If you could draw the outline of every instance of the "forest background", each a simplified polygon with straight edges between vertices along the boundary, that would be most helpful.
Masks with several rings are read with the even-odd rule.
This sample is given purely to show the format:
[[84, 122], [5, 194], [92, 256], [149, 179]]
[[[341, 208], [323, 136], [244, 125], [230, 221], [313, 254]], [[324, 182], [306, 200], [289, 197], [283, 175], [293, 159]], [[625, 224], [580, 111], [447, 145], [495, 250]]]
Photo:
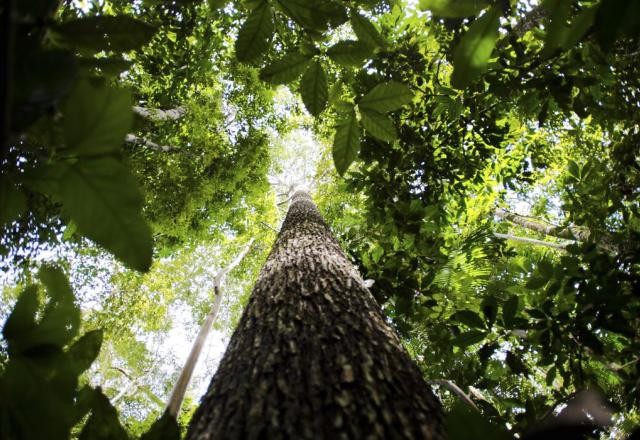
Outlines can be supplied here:
[[[640, 1], [632, 0], [520, 1], [458, 0], [315, 2], [309, 0], [203, 1], [78, 1], [31, 0], [2, 3], [2, 140], [0, 194], [3, 341], [0, 347], [2, 429], [9, 420], [25, 429], [54, 429], [63, 438], [111, 425], [111, 438], [142, 435], [161, 414], [190, 344], [214, 299], [211, 285], [216, 275], [252, 241], [250, 251], [222, 286], [224, 298], [210, 346], [178, 420], [186, 426], [277, 233], [291, 190], [305, 184], [363, 278], [374, 281], [371, 290], [425, 376], [435, 385], [446, 408], [482, 431], [502, 427], [501, 435], [521, 435], [577, 404], [588, 413], [575, 428], [585, 437], [625, 438], [640, 421], [639, 205], [640, 175]], [[458, 409], [454, 383], [483, 416]], [[579, 398], [587, 388], [600, 400], [587, 406]]]

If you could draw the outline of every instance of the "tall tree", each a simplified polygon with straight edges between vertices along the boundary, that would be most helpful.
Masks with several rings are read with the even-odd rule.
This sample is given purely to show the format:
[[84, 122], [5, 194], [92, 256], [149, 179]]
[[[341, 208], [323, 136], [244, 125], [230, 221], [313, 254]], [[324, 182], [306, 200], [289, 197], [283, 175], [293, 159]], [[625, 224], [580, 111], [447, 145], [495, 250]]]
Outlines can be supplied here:
[[345, 256], [308, 194], [299, 190], [293, 195], [290, 207], [277, 240], [256, 284], [251, 297], [217, 372], [192, 421], [188, 435], [189, 439], [218, 438], [228, 439], [269, 437], [308, 438], [444, 438], [441, 406], [411, 360], [352, 264]]

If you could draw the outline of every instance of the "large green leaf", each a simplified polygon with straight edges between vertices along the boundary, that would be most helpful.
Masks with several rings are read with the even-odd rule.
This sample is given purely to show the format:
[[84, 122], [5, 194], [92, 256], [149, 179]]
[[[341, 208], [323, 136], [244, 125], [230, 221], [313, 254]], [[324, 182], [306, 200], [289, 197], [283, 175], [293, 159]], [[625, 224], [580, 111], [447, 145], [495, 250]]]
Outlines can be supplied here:
[[80, 81], [76, 86], [62, 107], [63, 118], [62, 125], [67, 147], [80, 156], [88, 156], [110, 154], [118, 151], [123, 143], [125, 136], [130, 130], [133, 122], [133, 118], [131, 93], [126, 90], [113, 88], [103, 84], [95, 84], [88, 81]]
[[374, 47], [385, 46], [386, 43], [384, 39], [380, 34], [373, 23], [368, 19], [362, 15], [356, 12], [352, 12], [350, 21], [352, 28], [358, 39], [367, 44]]
[[474, 21], [459, 43], [454, 52], [454, 70], [452, 74], [451, 81], [452, 85], [458, 89], [462, 89], [469, 85], [475, 78], [485, 71], [489, 60], [494, 49], [499, 35], [500, 16], [502, 12], [500, 6], [494, 6], [481, 17]]
[[156, 27], [127, 15], [113, 16], [102, 15], [81, 18], [62, 23], [54, 28], [57, 33], [64, 38], [66, 42], [80, 48], [95, 51], [112, 51], [123, 52], [138, 49], [150, 41], [156, 31]]
[[357, 158], [360, 148], [360, 132], [354, 108], [343, 119], [338, 122], [334, 139], [332, 152], [335, 166], [339, 174], [343, 175], [353, 161]]
[[489, 4], [486, 0], [420, 0], [419, 5], [421, 10], [428, 10], [437, 16], [449, 18], [461, 18], [476, 15]]
[[470, 327], [475, 328], [484, 328], [485, 326], [484, 322], [482, 319], [477, 313], [470, 310], [460, 310], [452, 315], [451, 319], [455, 321], [460, 322]]
[[471, 330], [460, 334], [452, 340], [452, 344], [463, 348], [481, 342], [485, 338], [487, 334], [485, 331], [477, 330]]
[[286, 55], [281, 59], [267, 66], [261, 70], [260, 75], [261, 79], [272, 84], [285, 84], [296, 80], [305, 70], [311, 59], [311, 54], [291, 53]]
[[346, 66], [361, 66], [365, 60], [373, 54], [373, 48], [367, 44], [360, 41], [348, 40], [340, 41], [327, 50], [327, 55], [334, 61], [339, 64]]
[[103, 158], [81, 160], [73, 164], [64, 165], [65, 171], [61, 178], [59, 191], [64, 210], [78, 226], [78, 231], [103, 246], [130, 267], [142, 271], [147, 271], [151, 263], [152, 246], [151, 233], [141, 214], [142, 198], [135, 179], [124, 165], [114, 158], [107, 157]]
[[250, 14], [242, 26], [235, 42], [236, 57], [240, 61], [244, 62], [253, 60], [262, 54], [267, 50], [274, 31], [274, 27], [271, 7], [268, 2], [264, 1], [259, 4]]
[[361, 121], [364, 128], [373, 136], [381, 140], [388, 142], [392, 142], [397, 138], [397, 134], [393, 122], [389, 117], [374, 110], [362, 108], [360, 110]]
[[565, 43], [569, 35], [569, 28], [567, 22], [570, 16], [572, 7], [572, 3], [562, 0], [545, 0], [542, 5], [546, 9], [546, 13], [549, 18], [545, 24], [546, 33], [545, 40], [545, 45], [542, 56], [549, 56], [555, 51], [560, 49]]
[[39, 303], [38, 298], [37, 286], [32, 285], [25, 288], [21, 293], [11, 313], [5, 323], [2, 332], [5, 339], [9, 341], [11, 347], [12, 341], [29, 332], [36, 327], [35, 318]]
[[312, 61], [302, 78], [301, 83], [301, 96], [306, 108], [312, 115], [317, 116], [326, 108], [328, 100], [328, 87], [326, 74], [321, 64], [317, 61]]
[[129, 437], [119, 421], [117, 411], [111, 404], [108, 398], [98, 389], [92, 389], [93, 392], [91, 408], [91, 414], [79, 435], [79, 440], [128, 440]]
[[89, 368], [98, 355], [102, 344], [103, 337], [103, 333], [101, 329], [97, 329], [86, 333], [81, 337], [68, 349], [68, 353], [74, 363], [76, 374], [80, 374]]
[[368, 93], [358, 101], [358, 106], [363, 109], [369, 109], [381, 112], [393, 111], [412, 101], [413, 93], [406, 85], [393, 81], [378, 84]]
[[330, 26], [337, 26], [345, 22], [347, 18], [345, 7], [339, 2], [327, 0], [320, 1], [312, 0], [277, 0], [277, 6], [288, 16], [304, 28], [315, 31], [324, 31]]

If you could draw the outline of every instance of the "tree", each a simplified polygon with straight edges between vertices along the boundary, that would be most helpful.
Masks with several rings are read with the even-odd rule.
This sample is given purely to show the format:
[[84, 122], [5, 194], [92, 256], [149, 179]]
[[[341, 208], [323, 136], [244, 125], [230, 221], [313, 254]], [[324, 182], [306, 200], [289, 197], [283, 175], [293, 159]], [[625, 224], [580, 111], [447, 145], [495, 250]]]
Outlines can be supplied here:
[[440, 405], [390, 327], [353, 265], [345, 256], [307, 193], [299, 191], [295, 193], [278, 238], [256, 284], [248, 304], [213, 380], [191, 423], [188, 439], [225, 438], [231, 439], [273, 437], [306, 438], [444, 438], [443, 420]]

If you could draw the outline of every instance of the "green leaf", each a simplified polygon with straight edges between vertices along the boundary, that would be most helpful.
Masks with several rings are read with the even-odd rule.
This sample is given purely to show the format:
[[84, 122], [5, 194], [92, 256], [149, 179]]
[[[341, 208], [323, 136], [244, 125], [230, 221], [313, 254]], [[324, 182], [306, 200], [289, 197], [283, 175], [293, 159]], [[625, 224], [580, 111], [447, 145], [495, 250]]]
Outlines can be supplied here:
[[506, 363], [513, 373], [518, 374], [529, 374], [529, 370], [522, 360], [516, 355], [510, 351], [507, 351], [506, 356]]
[[62, 124], [66, 145], [75, 153], [81, 156], [89, 156], [109, 154], [119, 151], [126, 135], [130, 130], [133, 122], [133, 118], [131, 93], [126, 90], [111, 88], [104, 84], [94, 84], [88, 81], [80, 81], [76, 86], [62, 107], [63, 119]]
[[0, 227], [19, 218], [26, 209], [26, 198], [23, 192], [9, 181], [6, 179], [0, 179]]
[[359, 40], [370, 46], [377, 47], [381, 47], [386, 45], [386, 42], [371, 21], [357, 12], [353, 11], [351, 15], [351, 20], [350, 20], [352, 28]]
[[118, 419], [118, 415], [116, 410], [111, 404], [106, 396], [98, 389], [94, 389], [92, 399], [92, 408], [91, 415], [79, 435], [79, 440], [128, 440], [128, 436]]
[[264, 53], [268, 49], [274, 30], [272, 11], [268, 2], [263, 1], [252, 11], [242, 26], [235, 42], [236, 58], [243, 63], [255, 59]]
[[451, 317], [452, 320], [462, 323], [470, 327], [477, 328], [484, 328], [485, 326], [483, 321], [481, 317], [476, 313], [470, 310], [462, 310], [453, 314]]
[[555, 51], [560, 49], [565, 43], [568, 36], [569, 28], [567, 24], [571, 11], [572, 3], [561, 0], [545, 0], [542, 4], [546, 11], [548, 19], [545, 25], [546, 30], [545, 45], [542, 55], [544, 57], [550, 56]]
[[463, 348], [480, 342], [484, 339], [487, 333], [485, 331], [475, 330], [471, 330], [461, 334], [457, 336], [452, 340], [452, 344]]
[[486, 0], [420, 0], [419, 5], [421, 10], [429, 10], [436, 16], [448, 18], [462, 18], [476, 15], [489, 4]]
[[107, 57], [103, 58], [79, 58], [79, 65], [88, 68], [97, 70], [104, 75], [108, 77], [115, 77], [127, 70], [129, 70], [132, 65], [132, 61], [126, 60], [120, 57]]
[[35, 331], [31, 335], [30, 345], [49, 344], [63, 347], [76, 336], [80, 325], [80, 311], [75, 302], [75, 297], [68, 279], [62, 270], [57, 266], [44, 265], [39, 270], [38, 277], [45, 287], [50, 298]]
[[452, 440], [488, 439], [495, 440], [513, 440], [503, 427], [490, 423], [485, 416], [478, 411], [461, 401], [457, 400], [452, 410], [446, 417], [446, 423], [447, 439]]
[[309, 0], [277, 0], [277, 5], [283, 12], [297, 23], [304, 28], [315, 31], [324, 31], [330, 26], [338, 26], [346, 21], [347, 17], [345, 7], [339, 2], [325, 0], [321, 1]]
[[369, 109], [381, 112], [387, 112], [396, 110], [408, 103], [410, 103], [413, 97], [413, 92], [406, 85], [393, 81], [378, 84], [368, 93], [358, 101], [358, 106], [362, 109]]
[[462, 89], [469, 85], [473, 80], [486, 70], [487, 65], [496, 44], [499, 34], [500, 17], [502, 12], [500, 6], [494, 6], [482, 16], [474, 21], [468, 30], [461, 39], [454, 51], [454, 70], [451, 77], [451, 83], [455, 88]]
[[101, 15], [76, 19], [61, 24], [54, 27], [55, 32], [59, 34], [67, 43], [80, 48], [97, 52], [102, 51], [108, 51], [125, 52], [138, 49], [150, 41], [158, 28], [127, 15], [113, 16]]
[[362, 65], [366, 59], [372, 55], [373, 51], [372, 47], [360, 41], [350, 40], [344, 40], [338, 42], [327, 50], [327, 56], [335, 62], [344, 66], [353, 66], [358, 67]]
[[300, 86], [301, 96], [306, 108], [312, 115], [317, 116], [326, 108], [328, 101], [328, 87], [326, 74], [321, 64], [317, 61], [312, 61], [302, 78]]
[[273, 84], [287, 84], [297, 79], [306, 69], [311, 59], [311, 55], [307, 55], [299, 53], [291, 53], [286, 55], [281, 59], [262, 69], [260, 73], [260, 78], [264, 81]]
[[548, 261], [543, 259], [538, 262], [537, 268], [540, 275], [547, 280], [552, 279], [554, 276], [554, 266]]
[[527, 282], [525, 286], [529, 289], [535, 290], [541, 288], [547, 284], [548, 280], [548, 279], [544, 277], [537, 275], [533, 275]]
[[360, 149], [360, 133], [354, 108], [346, 116], [346, 117], [338, 122], [334, 139], [332, 152], [335, 166], [338, 173], [342, 176], [357, 157]]
[[365, 108], [361, 108], [360, 111], [361, 121], [364, 128], [373, 136], [385, 142], [392, 142], [397, 139], [397, 134], [392, 120], [387, 116], [376, 111]]
[[11, 313], [7, 319], [3, 328], [2, 333], [5, 339], [9, 341], [11, 347], [11, 340], [17, 339], [34, 329], [36, 325], [35, 318], [39, 303], [38, 298], [37, 287], [33, 285], [26, 287], [21, 293]]
[[519, 304], [519, 298], [514, 295], [507, 300], [503, 306], [503, 310], [502, 317], [504, 323], [506, 327], [510, 327], [513, 323], [516, 316]]
[[135, 179], [124, 165], [114, 158], [106, 157], [102, 158], [81, 160], [71, 165], [65, 165], [65, 170], [60, 182], [60, 197], [63, 203], [64, 210], [78, 226], [79, 232], [104, 247], [131, 268], [142, 271], [147, 271], [151, 263], [152, 245], [151, 232], [141, 214], [142, 198]]
[[573, 47], [583, 39], [595, 21], [598, 8], [595, 5], [590, 7], [586, 8], [579, 12], [573, 20], [567, 33], [565, 41], [561, 49], [567, 50]]
[[102, 330], [98, 329], [86, 333], [81, 337], [69, 348], [68, 353], [75, 365], [77, 375], [80, 374], [89, 368], [98, 355], [103, 341], [103, 334]]
[[180, 440], [180, 428], [175, 418], [167, 413], [165, 412], [159, 419], [155, 421], [148, 431], [141, 436], [140, 440]]

